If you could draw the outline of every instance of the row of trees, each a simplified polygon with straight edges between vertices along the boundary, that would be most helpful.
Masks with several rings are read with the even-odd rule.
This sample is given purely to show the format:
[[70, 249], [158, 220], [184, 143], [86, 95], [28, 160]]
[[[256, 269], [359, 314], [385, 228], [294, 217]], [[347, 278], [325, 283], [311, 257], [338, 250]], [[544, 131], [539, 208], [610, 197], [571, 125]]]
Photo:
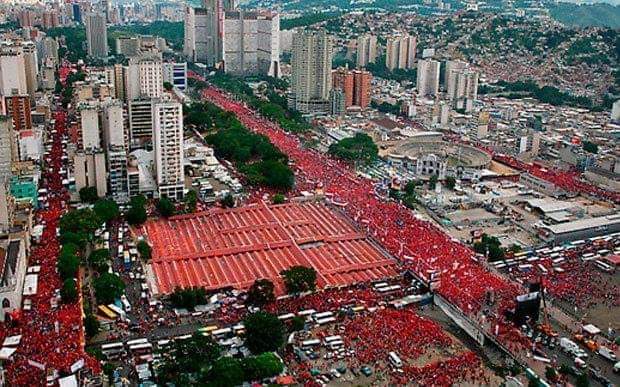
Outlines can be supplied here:
[[353, 137], [345, 138], [337, 142], [330, 145], [329, 150], [329, 154], [333, 156], [347, 161], [356, 162], [361, 162], [365, 164], [370, 164], [378, 158], [378, 148], [371, 137], [364, 133], [358, 133]]

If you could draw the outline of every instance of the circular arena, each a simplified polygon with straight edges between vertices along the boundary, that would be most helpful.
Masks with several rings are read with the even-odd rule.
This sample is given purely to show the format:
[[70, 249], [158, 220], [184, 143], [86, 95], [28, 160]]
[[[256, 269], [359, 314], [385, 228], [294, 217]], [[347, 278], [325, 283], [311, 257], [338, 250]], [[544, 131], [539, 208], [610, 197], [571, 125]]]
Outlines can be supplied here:
[[416, 161], [426, 157], [432, 155], [446, 162], [449, 167], [472, 169], [483, 169], [488, 167], [492, 159], [491, 155], [470, 145], [443, 141], [439, 133], [431, 132], [420, 134], [392, 144], [385, 150], [384, 154], [388, 159], [399, 160], [407, 159], [411, 161]]

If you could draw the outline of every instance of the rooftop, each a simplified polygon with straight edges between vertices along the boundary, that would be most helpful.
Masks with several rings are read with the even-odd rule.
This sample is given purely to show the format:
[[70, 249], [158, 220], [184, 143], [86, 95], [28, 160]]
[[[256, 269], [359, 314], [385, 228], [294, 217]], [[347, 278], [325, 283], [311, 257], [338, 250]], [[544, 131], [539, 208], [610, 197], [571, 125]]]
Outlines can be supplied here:
[[260, 203], [232, 209], [216, 209], [196, 214], [184, 215], [147, 222], [140, 231], [147, 237], [153, 248], [152, 271], [155, 277], [151, 284], [157, 287], [152, 292], [163, 294], [171, 293], [175, 287], [197, 286], [212, 290], [230, 287], [241, 289], [248, 289], [256, 279], [266, 278], [274, 282], [278, 295], [284, 292], [279, 272], [295, 265], [310, 266], [317, 270], [317, 287], [349, 285], [354, 283], [396, 276], [395, 261], [376, 247], [364, 234], [359, 232], [342, 216], [323, 204], [311, 203], [290, 203], [278, 205]]

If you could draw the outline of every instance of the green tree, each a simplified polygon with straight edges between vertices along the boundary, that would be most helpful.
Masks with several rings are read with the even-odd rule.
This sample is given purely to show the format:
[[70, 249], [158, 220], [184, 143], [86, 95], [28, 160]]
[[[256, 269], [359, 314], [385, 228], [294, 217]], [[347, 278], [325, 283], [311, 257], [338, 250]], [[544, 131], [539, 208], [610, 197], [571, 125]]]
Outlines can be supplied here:
[[57, 268], [61, 279], [65, 280], [74, 278], [76, 274], [79, 267], [80, 261], [75, 252], [71, 251], [61, 251], [58, 258], [57, 264]]
[[286, 270], [285, 270], [280, 273], [283, 278], [288, 293], [297, 293], [309, 291], [314, 291], [316, 287], [316, 279], [317, 275], [314, 268], [301, 266], [294, 266]]
[[100, 325], [99, 320], [91, 313], [87, 313], [84, 319], [84, 324], [85, 332], [87, 337], [90, 338], [94, 337], [100, 330]]
[[545, 378], [550, 381], [555, 381], [557, 378], [557, 373], [554, 368], [550, 367], [547, 366], [545, 370]]
[[429, 188], [430, 190], [434, 190], [438, 181], [438, 176], [436, 175], [431, 175], [430, 179], [429, 180]]
[[[190, 385], [186, 375], [198, 373], [202, 370], [208, 370], [216, 359], [220, 357], [220, 349], [210, 336], [204, 336], [199, 333], [195, 333], [191, 338], [184, 340], [175, 340], [170, 352], [170, 356], [157, 371], [157, 375], [159, 382], [163, 385], [169, 382], [176, 382], [175, 385]], [[188, 381], [184, 382], [178, 383], [181, 381]]]
[[114, 200], [106, 199], [100, 199], [95, 202], [93, 209], [96, 215], [104, 222], [109, 222], [119, 216], [119, 208], [117, 204]]
[[84, 187], [79, 190], [79, 192], [80, 200], [85, 203], [95, 203], [98, 199], [97, 191], [96, 187]]
[[72, 303], [76, 301], [78, 297], [78, 293], [76, 281], [72, 278], [69, 278], [64, 281], [60, 291], [61, 298], [64, 303]]
[[279, 193], [277, 194], [275, 194], [272, 199], [273, 204], [283, 204], [285, 201], [285, 197], [283, 194]]
[[300, 331], [304, 329], [305, 325], [305, 319], [301, 316], [295, 316], [292, 320], [291, 318], [290, 330], [291, 332]]
[[455, 187], [456, 183], [456, 179], [452, 176], [447, 176], [445, 182], [448, 189], [453, 190]]
[[283, 323], [275, 315], [262, 311], [248, 315], [244, 320], [245, 332], [245, 344], [252, 353], [257, 354], [274, 351], [278, 349], [283, 345], [285, 332]]
[[280, 374], [283, 370], [283, 365], [279, 358], [273, 353], [267, 352], [257, 356], [249, 357], [243, 360], [242, 363], [245, 375], [245, 380], [252, 381], [259, 381]]
[[162, 196], [158, 201], [157, 204], [157, 208], [161, 215], [165, 217], [169, 217], [175, 214], [175, 207], [171, 200], [166, 196]]
[[146, 202], [146, 198], [142, 194], [131, 199], [130, 203], [130, 207], [125, 216], [127, 222], [132, 225], [138, 225], [144, 223], [147, 219], [147, 213], [145, 208]]
[[147, 261], [151, 259], [152, 250], [150, 246], [146, 241], [142, 240], [137, 243], [137, 248], [139, 253], [143, 260]]
[[505, 250], [501, 247], [501, 243], [497, 237], [493, 237], [486, 234], [483, 234], [480, 241], [474, 244], [474, 249], [477, 253], [482, 254], [488, 257], [489, 261], [495, 261], [503, 259], [505, 255]]
[[226, 194], [220, 201], [221, 205], [225, 208], [230, 208], [234, 207], [235, 203], [235, 201], [234, 197], [230, 194]]
[[193, 310], [197, 305], [201, 305], [206, 303], [206, 292], [204, 288], [197, 287], [193, 287], [183, 288], [177, 287], [174, 291], [170, 296], [170, 300], [173, 306], [177, 308], [184, 308], [189, 310]]
[[590, 385], [590, 383], [588, 377], [585, 373], [580, 373], [582, 374], [577, 375], [576, 380], [576, 387], [589, 387]]
[[213, 365], [208, 374], [208, 386], [221, 387], [231, 387], [240, 385], [244, 380], [244, 371], [239, 360], [229, 357], [221, 357], [213, 363]]
[[169, 82], [164, 82], [163, 85], [164, 89], [168, 91], [171, 91], [173, 89], [173, 85]]
[[198, 196], [195, 190], [189, 190], [187, 194], [185, 195], [184, 199], [185, 207], [185, 211], [188, 213], [192, 213], [196, 211], [198, 200]]
[[125, 288], [125, 284], [118, 275], [105, 272], [93, 280], [93, 286], [97, 300], [99, 304], [108, 304], [113, 303], [115, 299], [120, 298]]
[[273, 302], [275, 299], [274, 288], [274, 284], [270, 281], [266, 279], [256, 279], [248, 291], [247, 296], [246, 303], [258, 307], [262, 307], [269, 303]]
[[584, 141], [582, 146], [584, 150], [590, 153], [597, 154], [598, 152], [598, 145], [592, 142], [588, 141]]
[[102, 273], [107, 272], [108, 268], [108, 261], [110, 258], [110, 251], [107, 249], [98, 249], [91, 252], [88, 258], [88, 262], [97, 272]]
[[80, 233], [85, 233], [88, 237], [90, 239], [95, 230], [99, 228], [101, 224], [101, 220], [91, 209], [81, 209], [77, 210], [72, 210], [63, 215], [59, 222], [59, 226], [61, 235], [67, 232]]
[[329, 146], [329, 154], [335, 157], [345, 160], [362, 162], [367, 164], [376, 160], [378, 156], [378, 148], [370, 136], [363, 133], [358, 133], [353, 137], [345, 138]]

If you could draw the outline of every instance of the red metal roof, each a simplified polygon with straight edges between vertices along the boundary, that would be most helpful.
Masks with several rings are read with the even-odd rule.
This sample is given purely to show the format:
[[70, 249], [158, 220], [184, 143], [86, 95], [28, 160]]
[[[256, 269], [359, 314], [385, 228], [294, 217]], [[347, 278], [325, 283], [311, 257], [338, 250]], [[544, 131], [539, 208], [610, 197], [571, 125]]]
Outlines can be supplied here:
[[396, 272], [394, 260], [383, 253], [341, 215], [322, 204], [312, 203], [291, 203], [276, 205], [257, 204], [231, 209], [216, 209], [206, 212], [179, 216], [147, 222], [141, 230], [153, 247], [152, 267], [156, 278], [157, 292], [165, 294], [172, 292], [175, 287], [199, 286], [214, 290], [228, 286], [246, 290], [257, 278], [268, 278], [276, 284], [277, 292], [282, 294], [283, 288], [278, 274], [283, 270], [295, 265], [311, 266], [317, 270], [319, 287], [345, 285], [394, 276]]

